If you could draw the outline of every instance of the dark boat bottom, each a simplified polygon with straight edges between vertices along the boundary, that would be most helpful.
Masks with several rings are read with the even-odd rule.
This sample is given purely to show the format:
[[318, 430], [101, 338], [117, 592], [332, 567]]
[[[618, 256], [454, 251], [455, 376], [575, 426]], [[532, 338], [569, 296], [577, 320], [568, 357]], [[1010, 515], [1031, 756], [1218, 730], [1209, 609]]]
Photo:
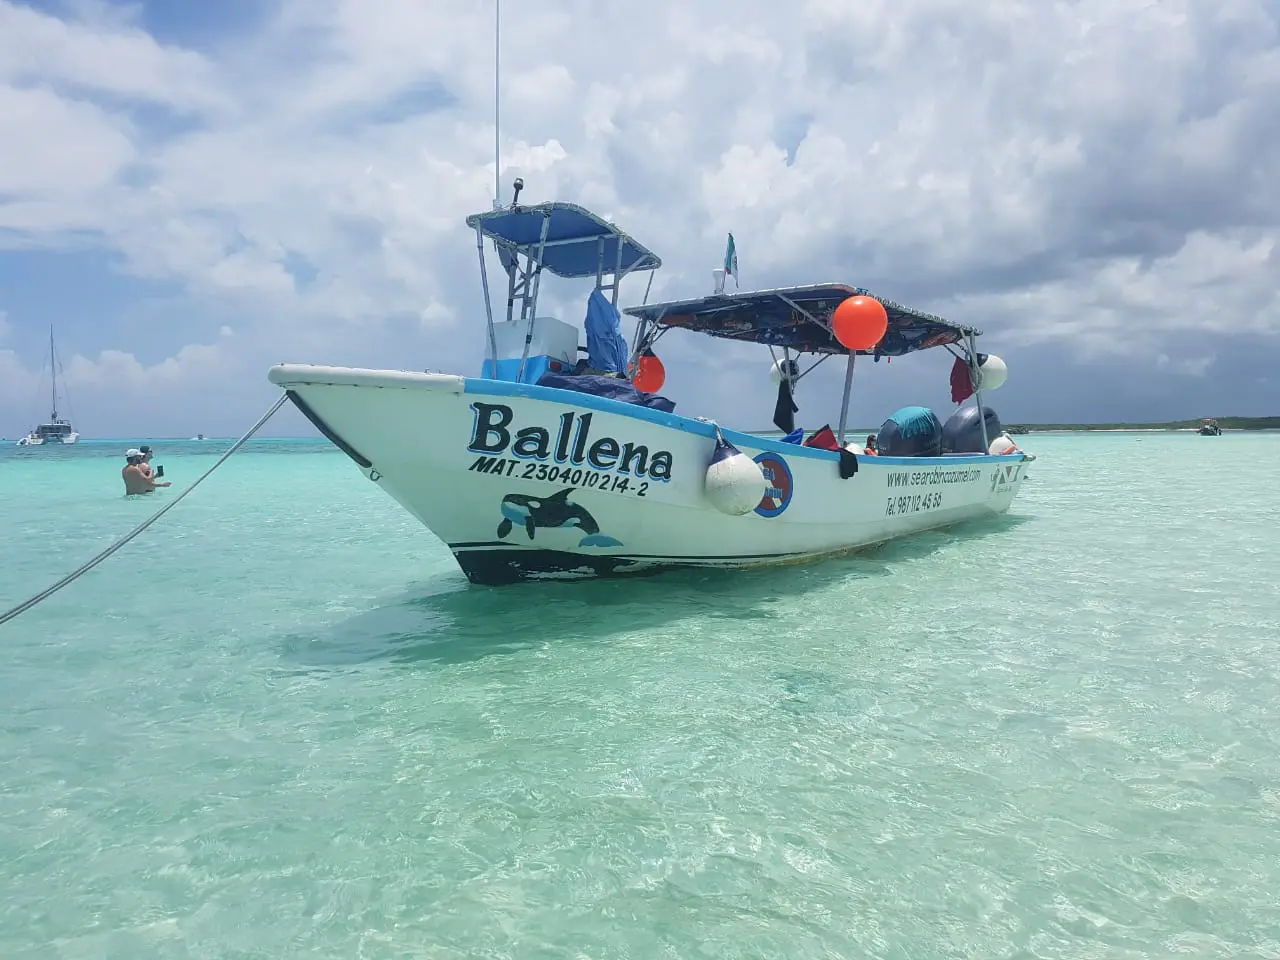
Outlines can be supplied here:
[[809, 562], [877, 546], [880, 541], [817, 554], [788, 553], [748, 556], [701, 556], [676, 558], [656, 556], [605, 556], [593, 557], [564, 551], [459, 545], [453, 547], [454, 557], [470, 582], [477, 585], [496, 586], [539, 580], [577, 580], [644, 576], [680, 569], [737, 569]]
[[508, 548], [454, 550], [455, 559], [470, 582], [477, 585], [498, 586], [539, 579], [579, 579], [606, 578], [656, 573], [680, 564], [664, 564], [624, 557], [612, 556], [591, 557], [567, 552], [548, 550], [516, 550]]
[[869, 550], [888, 542], [960, 525], [981, 518], [971, 516], [948, 519], [931, 526], [883, 539], [816, 553], [784, 553], [748, 556], [734, 555], [713, 555], [676, 558], [657, 556], [591, 556], [563, 551], [539, 549], [523, 549], [491, 542], [449, 544], [455, 559], [471, 584], [487, 586], [501, 586], [540, 580], [583, 580], [595, 578], [617, 578], [656, 574], [672, 570], [698, 568], [738, 569], [800, 563], [810, 563]]

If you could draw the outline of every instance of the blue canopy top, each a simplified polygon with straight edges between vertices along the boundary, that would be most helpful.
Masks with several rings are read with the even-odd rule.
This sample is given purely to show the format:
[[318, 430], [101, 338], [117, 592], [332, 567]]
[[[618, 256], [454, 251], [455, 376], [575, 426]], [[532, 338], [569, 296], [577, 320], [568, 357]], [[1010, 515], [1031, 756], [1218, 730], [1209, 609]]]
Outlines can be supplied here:
[[668, 328], [683, 328], [721, 338], [785, 347], [804, 352], [824, 354], [848, 354], [830, 331], [831, 316], [837, 305], [847, 298], [856, 295], [873, 296], [883, 304], [888, 315], [887, 331], [879, 344], [871, 350], [858, 350], [858, 354], [893, 357], [957, 342], [981, 332], [905, 306], [857, 287], [833, 283], [718, 295], [698, 299], [629, 307], [623, 312]]
[[[568, 203], [551, 202], [495, 210], [471, 215], [465, 220], [468, 226], [493, 239], [502, 251], [533, 257], [534, 262], [554, 274], [565, 278], [579, 278], [660, 268], [660, 258], [611, 224], [582, 207]], [[545, 220], [547, 225], [546, 244], [539, 256], [539, 247]]]

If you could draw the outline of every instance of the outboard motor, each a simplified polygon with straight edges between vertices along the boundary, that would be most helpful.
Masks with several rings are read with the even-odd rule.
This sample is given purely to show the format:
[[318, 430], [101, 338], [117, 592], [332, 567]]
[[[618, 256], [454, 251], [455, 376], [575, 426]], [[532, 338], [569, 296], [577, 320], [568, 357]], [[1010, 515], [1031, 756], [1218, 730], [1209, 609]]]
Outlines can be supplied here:
[[942, 428], [935, 414], [929, 408], [913, 406], [900, 409], [884, 422], [877, 436], [877, 445], [880, 455], [902, 457], [930, 457], [942, 455]]
[[[976, 405], [962, 407], [950, 416], [942, 428], [941, 438], [943, 454], [988, 454], [988, 448], [983, 442], [982, 421], [979, 417], [979, 411]], [[1001, 434], [1002, 426], [999, 417], [991, 407], [982, 406], [982, 416], [985, 420], [988, 444]]]

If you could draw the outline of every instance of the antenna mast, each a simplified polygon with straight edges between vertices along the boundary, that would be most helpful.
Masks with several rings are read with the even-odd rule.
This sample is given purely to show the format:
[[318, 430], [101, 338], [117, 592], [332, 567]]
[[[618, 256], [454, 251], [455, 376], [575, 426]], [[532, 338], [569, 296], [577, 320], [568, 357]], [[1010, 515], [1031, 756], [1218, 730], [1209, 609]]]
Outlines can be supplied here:
[[52, 383], [51, 388], [51, 421], [57, 423], [56, 392], [57, 365], [54, 349], [53, 329], [51, 324], [50, 331], [50, 351], [51, 379]]
[[495, 69], [494, 92], [495, 132], [495, 188], [493, 205], [495, 209], [501, 209], [500, 196], [500, 93], [499, 84], [500, 62], [500, 8], [501, 0], [495, 0]]

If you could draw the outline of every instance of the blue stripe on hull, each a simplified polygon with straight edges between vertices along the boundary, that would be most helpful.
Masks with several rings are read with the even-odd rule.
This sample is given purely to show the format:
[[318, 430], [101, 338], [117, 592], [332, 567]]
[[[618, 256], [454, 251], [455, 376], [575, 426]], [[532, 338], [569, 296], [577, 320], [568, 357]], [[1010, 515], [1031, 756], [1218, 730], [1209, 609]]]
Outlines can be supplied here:
[[[464, 378], [464, 394], [518, 397], [599, 411], [656, 424], [683, 432], [714, 439], [716, 427], [711, 423], [647, 407], [589, 394], [533, 384], [478, 378]], [[747, 446], [790, 456], [839, 462], [837, 452], [801, 445], [721, 427], [722, 435], [736, 446]], [[956, 465], [1004, 462], [1022, 458], [1020, 454], [1000, 456], [985, 454], [958, 454], [938, 457], [874, 457], [860, 458], [859, 462], [865, 465], [873, 462], [886, 467]]]

